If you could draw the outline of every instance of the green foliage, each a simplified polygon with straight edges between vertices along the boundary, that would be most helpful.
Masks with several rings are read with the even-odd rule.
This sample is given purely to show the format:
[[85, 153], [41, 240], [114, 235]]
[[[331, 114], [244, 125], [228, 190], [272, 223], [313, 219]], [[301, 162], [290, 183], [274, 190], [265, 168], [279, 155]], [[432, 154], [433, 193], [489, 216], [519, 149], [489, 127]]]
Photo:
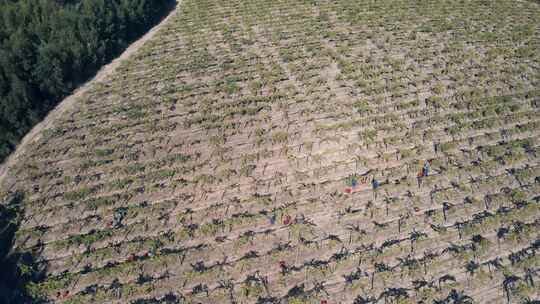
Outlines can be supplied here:
[[359, 176], [355, 174], [350, 174], [345, 180], [345, 184], [350, 187], [353, 185], [353, 181], [357, 183], [359, 183]]
[[69, 239], [69, 244], [81, 245], [82, 244], [89, 246], [105, 237], [113, 235], [112, 234], [112, 230], [110, 229], [105, 229], [107, 230], [103, 230], [88, 234], [82, 235], [83, 234], [74, 236]]
[[[448, 101], [438, 96], [432, 96], [427, 99], [426, 100], [426, 104], [428, 107], [437, 109], [444, 108], [448, 107]], [[442, 88], [439, 88], [439, 90], [442, 90]]]
[[372, 130], [368, 130], [360, 131], [359, 134], [360, 138], [367, 143], [373, 143], [375, 140], [377, 136], [377, 130], [371, 129]]
[[[119, 54], [128, 44], [142, 34], [160, 19], [172, 2], [168, 0], [87, 0], [67, 1], [45, 0], [38, 1], [30, 0], [11, 1], [1, 0], [0, 5], [0, 162], [13, 150], [21, 137], [64, 97], [70, 93], [76, 86], [90, 77], [103, 65]], [[144, 113], [130, 111], [129, 117], [140, 118]], [[55, 136], [64, 130], [54, 130], [47, 132], [46, 136]]]
[[100, 157], [104, 157], [112, 154], [115, 151], [112, 149], [96, 149], [95, 152], [96, 156]]
[[228, 94], [233, 94], [239, 91], [240, 89], [240, 88], [237, 83], [237, 82], [231, 79], [227, 79], [225, 86], [225, 89]]
[[284, 131], [277, 131], [272, 134], [272, 141], [275, 143], [282, 143], [287, 142], [288, 138], [288, 133]]
[[443, 152], [448, 152], [457, 148], [458, 146], [457, 142], [453, 141], [449, 141], [451, 142], [446, 142], [441, 144], [440, 146], [440, 150]]
[[356, 109], [358, 113], [369, 113], [371, 112], [371, 108], [368, 102], [364, 100], [358, 100], [360, 101], [356, 101], [353, 105], [355, 109]]
[[82, 188], [74, 191], [68, 192], [64, 194], [64, 198], [68, 200], [75, 201], [83, 199], [90, 195], [92, 192], [93, 191], [89, 188], [84, 187]]

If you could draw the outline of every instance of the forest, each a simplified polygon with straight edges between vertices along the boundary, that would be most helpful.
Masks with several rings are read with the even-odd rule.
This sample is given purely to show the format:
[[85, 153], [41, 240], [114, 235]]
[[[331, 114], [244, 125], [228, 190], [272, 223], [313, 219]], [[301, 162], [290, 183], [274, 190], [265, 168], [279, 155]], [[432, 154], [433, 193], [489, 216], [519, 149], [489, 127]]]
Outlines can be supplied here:
[[130, 42], [143, 34], [163, 17], [174, 6], [174, 1], [167, 0], [5, 0], [0, 0], [0, 162], [4, 160], [15, 148], [20, 139], [57, 104], [80, 84], [91, 77], [103, 65], [121, 53]]

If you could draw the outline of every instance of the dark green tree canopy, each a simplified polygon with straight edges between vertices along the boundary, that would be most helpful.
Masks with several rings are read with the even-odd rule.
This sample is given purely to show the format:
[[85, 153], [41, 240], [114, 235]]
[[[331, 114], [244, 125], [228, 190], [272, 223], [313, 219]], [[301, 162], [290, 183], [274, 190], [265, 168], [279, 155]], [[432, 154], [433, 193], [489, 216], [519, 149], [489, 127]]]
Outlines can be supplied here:
[[132, 41], [140, 36], [161, 19], [175, 2], [171, 0], [0, 0], [0, 162], [13, 151], [17, 142], [63, 98], [69, 94], [76, 86], [90, 77], [104, 64], [116, 56]]

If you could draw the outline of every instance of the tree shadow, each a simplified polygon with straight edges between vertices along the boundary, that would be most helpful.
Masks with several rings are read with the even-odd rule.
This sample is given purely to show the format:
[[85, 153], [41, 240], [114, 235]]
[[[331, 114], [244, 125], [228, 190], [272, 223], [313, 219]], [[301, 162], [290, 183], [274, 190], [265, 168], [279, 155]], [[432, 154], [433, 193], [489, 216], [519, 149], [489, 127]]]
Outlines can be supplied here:
[[46, 299], [31, 294], [29, 287], [32, 284], [37, 282], [44, 277], [45, 266], [39, 266], [36, 262], [36, 256], [39, 252], [21, 250], [15, 247], [15, 239], [16, 233], [19, 228], [24, 215], [24, 209], [22, 203], [24, 199], [24, 194], [17, 192], [9, 195], [4, 201], [0, 202], [0, 299], [0, 303], [44, 303]]

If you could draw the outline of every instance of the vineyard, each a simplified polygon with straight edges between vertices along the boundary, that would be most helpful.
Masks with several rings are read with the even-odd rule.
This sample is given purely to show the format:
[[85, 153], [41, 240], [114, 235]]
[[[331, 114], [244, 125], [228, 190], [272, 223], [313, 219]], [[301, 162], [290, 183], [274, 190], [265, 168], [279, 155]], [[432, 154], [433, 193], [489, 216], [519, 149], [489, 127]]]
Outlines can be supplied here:
[[46, 277], [28, 287], [33, 294], [57, 303], [355, 303], [539, 303], [540, 294], [540, 3], [526, 0], [335, 0], [183, 0], [158, 33], [105, 80], [95, 82], [78, 103], [28, 146], [3, 181], [2, 194], [24, 193], [24, 216], [16, 235], [17, 248], [33, 252]]

